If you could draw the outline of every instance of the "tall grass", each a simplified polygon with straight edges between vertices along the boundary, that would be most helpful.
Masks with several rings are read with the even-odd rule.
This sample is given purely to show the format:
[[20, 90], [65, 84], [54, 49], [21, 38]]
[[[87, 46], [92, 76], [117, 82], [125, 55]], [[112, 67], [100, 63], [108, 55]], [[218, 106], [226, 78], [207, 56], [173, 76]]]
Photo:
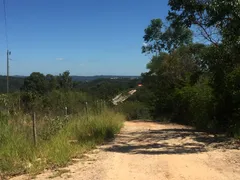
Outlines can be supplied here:
[[40, 171], [45, 168], [50, 168], [58, 166], [64, 166], [74, 157], [81, 155], [82, 153], [107, 139], [112, 138], [121, 128], [124, 117], [123, 115], [113, 112], [106, 108], [104, 108], [97, 113], [94, 111], [89, 110], [87, 114], [85, 113], [71, 116], [67, 118], [65, 117], [58, 117], [54, 119], [37, 119], [38, 143], [36, 147], [34, 146], [32, 138], [32, 131], [31, 122], [29, 117], [23, 116], [21, 120], [10, 119], [5, 115], [1, 114], [0, 119], [0, 176], [13, 175], [24, 173], [35, 173]]

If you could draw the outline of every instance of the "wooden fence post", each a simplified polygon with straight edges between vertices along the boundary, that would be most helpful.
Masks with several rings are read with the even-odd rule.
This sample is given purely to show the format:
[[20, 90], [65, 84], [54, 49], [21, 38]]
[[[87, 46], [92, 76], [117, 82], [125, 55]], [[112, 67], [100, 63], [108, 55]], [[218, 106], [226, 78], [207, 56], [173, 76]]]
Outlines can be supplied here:
[[86, 108], [85, 106], [86, 109], [87, 121], [89, 117], [87, 116], [89, 116], [88, 111], [88, 102], [85, 102], [85, 104]]
[[20, 96], [19, 94], [18, 101], [18, 109], [20, 112], [21, 108], [21, 101]]
[[38, 145], [37, 144], [37, 136], [36, 123], [36, 115], [34, 111], [32, 117], [33, 132], [33, 136], [34, 146]]

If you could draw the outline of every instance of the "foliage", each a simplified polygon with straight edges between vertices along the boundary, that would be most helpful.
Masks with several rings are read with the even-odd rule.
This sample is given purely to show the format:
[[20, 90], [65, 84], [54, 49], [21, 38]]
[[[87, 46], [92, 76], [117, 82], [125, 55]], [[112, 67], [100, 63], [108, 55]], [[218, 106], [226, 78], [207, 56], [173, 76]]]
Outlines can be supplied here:
[[65, 91], [70, 90], [72, 89], [73, 85], [72, 78], [70, 76], [70, 72], [68, 71], [66, 71], [64, 72], [57, 77], [58, 82], [59, 86], [60, 89], [64, 89]]
[[[13, 76], [14, 77], [9, 77], [9, 92], [12, 92], [19, 91], [22, 86], [24, 82], [24, 78], [23, 77], [19, 77]], [[7, 89], [6, 84], [7, 84], [7, 80], [6, 76], [1, 76], [0, 74], [0, 93], [6, 93]]]
[[[143, 48], [143, 53], [150, 52], [158, 52], [152, 58], [150, 62], [146, 67], [150, 70], [146, 73], [142, 74], [143, 82], [147, 89], [153, 94], [151, 97], [154, 117], [161, 116], [161, 114], [169, 114], [173, 120], [181, 123], [190, 124], [201, 129], [209, 129], [227, 132], [231, 135], [237, 135], [240, 129], [239, 122], [239, 61], [240, 55], [239, 51], [240, 45], [239, 41], [240, 33], [240, 14], [239, 16], [240, 5], [238, 0], [230, 1], [225, 1], [211, 0], [213, 1], [197, 0], [188, 1], [182, 0], [169, 0], [170, 10], [167, 19], [170, 27], [181, 27], [187, 31], [170, 31], [173, 33], [166, 33], [167, 31], [163, 31], [164, 26], [161, 20], [153, 19], [145, 30], [145, 34], [143, 38], [149, 49]], [[184, 34], [189, 31], [188, 27], [193, 29], [195, 34], [199, 33], [197, 40], [201, 40], [196, 43], [189, 43], [189, 36], [179, 36], [179, 34]], [[199, 43], [203, 39], [209, 41], [203, 45]]]
[[[73, 84], [68, 71], [55, 77], [49, 74], [45, 76], [40, 73], [32, 73], [29, 77], [25, 79], [21, 92], [18, 92], [0, 95], [0, 109], [1, 107], [0, 119], [0, 176], [9, 174], [12, 175], [28, 172], [33, 173], [38, 172], [47, 167], [52, 167], [65, 165], [71, 158], [81, 154], [88, 149], [105, 140], [112, 137], [120, 130], [124, 116], [118, 113], [112, 112], [107, 108], [107, 103], [102, 100], [97, 100], [89, 93], [84, 92], [73, 86]], [[34, 148], [32, 136], [32, 121], [31, 116], [34, 111], [36, 114], [37, 124], [38, 146]], [[129, 81], [124, 82], [126, 86], [129, 86]]]
[[214, 108], [214, 103], [213, 105], [214, 99], [212, 89], [212, 88], [208, 86], [207, 82], [201, 82], [202, 81], [199, 82], [193, 86], [186, 86], [180, 89], [176, 89], [175, 105], [174, 109], [175, 117], [174, 117], [177, 122], [191, 125], [199, 129], [204, 130], [215, 130], [214, 124], [215, 125], [216, 125], [213, 118]]
[[138, 120], [140, 119], [147, 120], [151, 119], [151, 116], [149, 107], [145, 104], [141, 102], [135, 101], [128, 101], [130, 102], [125, 102], [117, 107], [117, 110], [121, 112], [126, 116], [128, 120]]
[[[54, 119], [54, 125], [50, 125], [55, 129], [50, 128], [44, 117], [38, 116], [37, 126], [38, 138], [38, 142], [37, 147], [34, 147], [32, 138], [32, 130], [29, 117], [20, 119], [26, 119], [21, 121], [16, 119], [11, 118], [10, 123], [3, 123], [2, 117], [0, 120], [0, 162], [0, 175], [15, 175], [20, 173], [29, 172], [35, 173], [40, 170], [47, 167], [52, 167], [65, 165], [71, 158], [81, 154], [88, 149], [105, 140], [113, 137], [120, 129], [124, 118], [121, 114], [112, 112], [106, 108], [97, 114], [90, 111], [87, 114], [75, 115], [67, 119]], [[62, 120], [66, 122], [60, 128], [58, 122], [61, 124]], [[46, 135], [47, 132], [47, 137], [42, 135]]]
[[24, 84], [22, 88], [25, 92], [30, 92], [38, 94], [44, 94], [47, 90], [47, 82], [44, 75], [38, 72], [33, 72], [31, 75], [24, 80]]
[[38, 72], [32, 72], [30, 76], [25, 78], [24, 81], [24, 83], [21, 89], [22, 91], [26, 92], [30, 92], [34, 94], [41, 95], [52, 91], [57, 89], [61, 89], [65, 91], [71, 90], [73, 86], [72, 78], [70, 76], [70, 72], [68, 71], [63, 72], [63, 73], [56, 77], [50, 74], [45, 75]]
[[232, 136], [233, 135], [240, 137], [240, 120], [239, 122], [240, 116], [240, 68], [238, 67], [236, 67], [231, 73], [227, 75], [226, 81], [228, 89], [229, 89], [231, 96], [233, 108], [232, 109], [232, 118], [230, 121], [230, 128], [229, 132]]
[[100, 99], [109, 100], [118, 94], [131, 88], [137, 87], [136, 86], [139, 80], [137, 79], [130, 79], [124, 78], [122, 79], [99, 79], [88, 82], [80, 83], [74, 88], [77, 90], [79, 90], [87, 93], [94, 97], [96, 99]]
[[165, 28], [161, 19], [153, 19], [148, 27], [144, 30], [145, 34], [143, 38], [144, 38], [145, 45], [142, 48], [142, 52], [145, 53], [156, 53], [157, 55], [161, 52], [165, 50], [166, 51], [170, 51], [182, 45], [191, 43], [192, 41], [192, 35], [191, 31], [183, 26], [179, 25], [171, 26]]

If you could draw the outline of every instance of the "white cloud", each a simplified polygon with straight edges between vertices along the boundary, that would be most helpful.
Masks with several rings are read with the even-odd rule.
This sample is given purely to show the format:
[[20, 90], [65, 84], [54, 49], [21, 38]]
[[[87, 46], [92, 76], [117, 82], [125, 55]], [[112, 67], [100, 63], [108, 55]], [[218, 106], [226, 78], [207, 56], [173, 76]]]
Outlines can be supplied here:
[[56, 58], [56, 60], [60, 61], [64, 60], [64, 58]]

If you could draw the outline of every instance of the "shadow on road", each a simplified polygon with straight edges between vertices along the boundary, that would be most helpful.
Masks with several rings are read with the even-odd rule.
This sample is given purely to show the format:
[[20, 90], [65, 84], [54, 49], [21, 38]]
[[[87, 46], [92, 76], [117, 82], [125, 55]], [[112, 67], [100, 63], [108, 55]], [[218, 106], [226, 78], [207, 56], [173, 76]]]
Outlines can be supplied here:
[[224, 136], [216, 136], [210, 135], [204, 132], [199, 132], [192, 129], [163, 129], [159, 130], [146, 130], [138, 132], [125, 132], [121, 134], [117, 137], [115, 141], [107, 145], [103, 150], [107, 151], [123, 153], [138, 154], [147, 154], [151, 155], [168, 154], [179, 154], [198, 153], [216, 149], [239, 149], [239, 143], [232, 141], [231, 139]]

